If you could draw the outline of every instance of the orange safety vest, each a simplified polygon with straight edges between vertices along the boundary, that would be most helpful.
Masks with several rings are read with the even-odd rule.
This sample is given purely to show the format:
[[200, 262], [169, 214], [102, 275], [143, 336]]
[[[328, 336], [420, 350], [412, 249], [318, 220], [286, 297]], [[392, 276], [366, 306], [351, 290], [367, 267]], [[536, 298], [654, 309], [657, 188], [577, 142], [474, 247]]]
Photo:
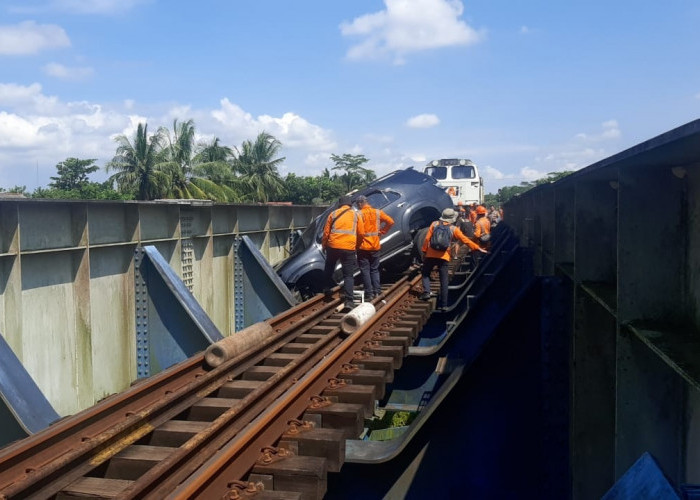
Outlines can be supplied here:
[[324, 229], [324, 234], [322, 240], [322, 246], [338, 249], [351, 250], [356, 250], [357, 236], [364, 234], [364, 227], [362, 219], [355, 210], [348, 206], [343, 206], [333, 211], [328, 217]]
[[[490, 234], [491, 225], [490, 222], [486, 216], [478, 218], [475, 224], [474, 238], [477, 243], [482, 244], [479, 240], [482, 234]], [[482, 247], [486, 245], [482, 245]]]
[[[362, 250], [375, 251], [380, 250], [381, 246], [380, 241], [380, 236], [386, 233], [394, 225], [394, 220], [384, 212], [382, 210], [373, 208], [369, 205], [365, 205], [360, 211], [364, 225], [364, 234], [359, 240], [359, 244], [358, 248]], [[382, 223], [384, 224], [382, 228]]]
[[[435, 221], [430, 226], [423, 243], [422, 250], [426, 258], [438, 258], [449, 261], [451, 260], [450, 249], [443, 251], [434, 249], [430, 247], [430, 240], [432, 236], [434, 228], [439, 224], [449, 225], [450, 223], [442, 221]], [[458, 227], [454, 226], [452, 234], [454, 239], [458, 239], [465, 244], [472, 250], [478, 250], [479, 246], [464, 235]]]

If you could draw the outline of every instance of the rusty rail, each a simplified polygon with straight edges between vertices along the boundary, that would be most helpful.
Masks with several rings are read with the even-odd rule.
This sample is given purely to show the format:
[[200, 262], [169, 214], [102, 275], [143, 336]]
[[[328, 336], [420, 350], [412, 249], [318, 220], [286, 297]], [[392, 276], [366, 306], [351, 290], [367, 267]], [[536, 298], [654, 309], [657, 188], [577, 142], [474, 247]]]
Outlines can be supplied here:
[[[417, 277], [410, 281], [404, 278], [385, 291], [386, 303], [377, 302], [378, 312], [366, 325], [346, 339], [340, 335], [339, 316], [334, 309], [341, 301], [337, 294], [330, 298], [318, 296], [269, 320], [274, 333], [260, 348], [242, 354], [210, 371], [204, 365], [200, 354], [168, 369], [74, 416], [66, 418], [38, 434], [0, 450], [0, 498], [112, 497], [129, 498], [163, 498], [166, 494], [182, 497], [230, 494], [260, 459], [261, 449], [274, 445], [288, 429], [288, 423], [308, 412], [311, 399], [333, 391], [331, 380], [352, 378], [361, 365], [374, 383], [373, 400], [382, 391], [430, 312], [431, 303], [416, 302], [416, 293], [408, 293], [420, 281]], [[406, 332], [405, 321], [395, 332], [393, 327], [408, 310], [416, 327]], [[384, 365], [385, 371], [365, 369]]]

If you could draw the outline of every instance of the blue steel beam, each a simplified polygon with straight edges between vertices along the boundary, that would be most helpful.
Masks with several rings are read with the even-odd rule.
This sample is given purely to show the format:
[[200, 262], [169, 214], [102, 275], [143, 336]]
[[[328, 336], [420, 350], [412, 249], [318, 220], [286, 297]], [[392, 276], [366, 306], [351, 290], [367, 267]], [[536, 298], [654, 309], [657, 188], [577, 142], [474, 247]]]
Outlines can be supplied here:
[[207, 348], [210, 344], [224, 338], [218, 329], [186, 286], [154, 246], [138, 247], [135, 254], [136, 289], [137, 372], [138, 378], [150, 376]]
[[16, 440], [21, 439], [42, 430], [61, 417], [58, 414], [43, 394], [2, 336], [0, 336], [0, 447]]
[[[137, 374], [139, 378], [150, 376], [203, 350], [224, 337], [187, 287], [154, 246], [148, 246], [136, 249], [135, 262], [137, 361]], [[249, 237], [243, 236], [235, 241], [234, 273], [235, 329], [239, 330], [283, 312], [296, 303], [293, 296]]]
[[235, 311], [235, 328], [239, 330], [258, 322], [263, 321], [284, 311], [298, 303], [289, 289], [280, 278], [250, 238], [245, 235], [240, 238], [236, 238], [235, 247], [234, 265], [235, 283], [234, 291]]

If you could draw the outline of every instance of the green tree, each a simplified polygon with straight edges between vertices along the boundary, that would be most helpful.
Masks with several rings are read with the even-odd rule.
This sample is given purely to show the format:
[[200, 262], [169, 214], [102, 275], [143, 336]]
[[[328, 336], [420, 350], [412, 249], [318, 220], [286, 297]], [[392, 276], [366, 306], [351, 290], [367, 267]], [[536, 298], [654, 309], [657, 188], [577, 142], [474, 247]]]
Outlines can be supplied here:
[[55, 188], [51, 187], [47, 188], [37, 188], [31, 195], [32, 198], [43, 199], [68, 199], [91, 200], [124, 200], [133, 199], [133, 195], [129, 193], [121, 193], [114, 190], [110, 181], [101, 183], [95, 182], [88, 182], [82, 185], [78, 188], [68, 190]]
[[241, 201], [239, 181], [233, 171], [234, 152], [230, 147], [221, 145], [219, 137], [214, 137], [209, 143], [205, 142], [198, 144], [195, 155], [192, 161], [194, 176], [210, 180], [216, 184], [226, 193], [227, 201]]
[[57, 172], [57, 176], [49, 178], [53, 181], [49, 186], [59, 190], [68, 190], [79, 189], [84, 185], [89, 183], [88, 175], [97, 171], [99, 168], [95, 163], [96, 159], [81, 159], [70, 157], [56, 165]]
[[534, 181], [524, 181], [516, 186], [506, 186], [499, 189], [496, 195], [490, 194], [485, 195], [485, 203], [490, 204], [501, 204], [505, 203], [514, 197], [519, 195], [538, 185], [555, 182], [574, 172], [572, 171], [563, 171], [559, 172], [549, 172], [546, 177], [541, 178]]
[[366, 184], [377, 178], [373, 170], [361, 166], [369, 161], [364, 155], [352, 155], [347, 153], [340, 156], [332, 153], [331, 158], [335, 165], [330, 170], [346, 172], [338, 178], [343, 184], [345, 188], [345, 192], [349, 192], [356, 188]]
[[118, 189], [121, 193], [132, 193], [137, 200], [150, 200], [167, 196], [172, 184], [170, 175], [165, 171], [162, 151], [164, 140], [161, 130], [149, 137], [147, 129], [147, 124], [139, 123], [133, 139], [129, 140], [125, 135], [119, 135], [115, 139], [118, 145], [115, 156], [106, 164], [106, 170], [115, 172], [108, 180], [116, 184]]
[[197, 166], [197, 147], [195, 143], [195, 126], [192, 119], [179, 123], [176, 118], [173, 122], [172, 134], [166, 129], [162, 129], [162, 133], [168, 144], [164, 151], [164, 157], [166, 161], [163, 166], [164, 170], [169, 174], [172, 183], [169, 195], [176, 198], [191, 199], [210, 199], [216, 201], [229, 201], [237, 196], [235, 192], [207, 177], [198, 174], [213, 174], [214, 166], [201, 165]]
[[284, 186], [277, 167], [284, 161], [286, 157], [276, 158], [283, 144], [269, 133], [263, 131], [259, 133], [254, 142], [247, 140], [243, 142], [234, 161], [234, 171], [239, 174], [240, 181], [245, 191], [242, 196], [248, 201], [265, 202], [280, 197], [284, 192]]
[[339, 183], [334, 181], [329, 177], [320, 176], [316, 177], [308, 176], [298, 176], [293, 173], [289, 173], [285, 178], [284, 182], [286, 190], [285, 201], [289, 201], [294, 204], [307, 205], [317, 205], [328, 204], [336, 199], [343, 194], [343, 186]]
[[24, 196], [28, 196], [28, 192], [26, 191], [26, 187], [25, 185], [19, 186], [21, 185], [16, 185], [11, 188], [7, 189], [0, 187], [0, 193], [8, 193], [20, 195]]

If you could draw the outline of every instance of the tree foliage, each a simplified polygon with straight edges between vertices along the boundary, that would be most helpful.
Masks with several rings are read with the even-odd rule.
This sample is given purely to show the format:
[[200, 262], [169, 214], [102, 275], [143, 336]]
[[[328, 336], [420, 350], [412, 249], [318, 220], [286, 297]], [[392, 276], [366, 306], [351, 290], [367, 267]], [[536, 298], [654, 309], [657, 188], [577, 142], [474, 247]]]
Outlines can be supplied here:
[[243, 142], [233, 163], [235, 173], [239, 174], [239, 180], [245, 190], [244, 199], [248, 201], [266, 202], [277, 198], [284, 193], [284, 186], [277, 167], [284, 161], [285, 157], [278, 158], [277, 156], [282, 146], [281, 142], [265, 131], [259, 133], [254, 142], [249, 140]]
[[57, 172], [57, 176], [49, 178], [54, 181], [48, 185], [58, 190], [70, 191], [71, 190], [80, 190], [80, 188], [89, 182], [88, 175], [100, 169], [95, 163], [96, 159], [81, 159], [70, 157], [56, 165]]
[[89, 175], [99, 170], [95, 159], [67, 158], [56, 165], [57, 172], [47, 187], [39, 187], [30, 195], [24, 186], [16, 186], [9, 191], [37, 198], [114, 200], [123, 199], [152, 200], [162, 198], [207, 199], [224, 202], [249, 202], [264, 203], [269, 201], [290, 202], [297, 204], [330, 204], [343, 194], [359, 188], [377, 178], [375, 172], [364, 165], [369, 161], [364, 155], [343, 154], [330, 156], [334, 166], [327, 168], [318, 176], [299, 176], [291, 173], [282, 179], [279, 170], [286, 158], [280, 155], [282, 143], [276, 138], [263, 130], [254, 140], [246, 140], [238, 147], [225, 146], [218, 137], [198, 141], [194, 122], [190, 119], [183, 121], [174, 119], [171, 130], [160, 126], [155, 133], [149, 133], [148, 123], [139, 123], [132, 137], [120, 135], [115, 138], [116, 152], [104, 167], [109, 175], [107, 182], [90, 182]]
[[514, 197], [519, 195], [539, 185], [555, 182], [574, 172], [572, 171], [562, 171], [560, 172], [549, 172], [546, 177], [541, 178], [534, 181], [524, 181], [515, 186], [506, 186], [498, 190], [497, 194], [490, 193], [486, 195], [484, 203], [488, 205], [504, 204]]
[[362, 165], [369, 161], [364, 155], [352, 155], [347, 153], [340, 156], [332, 153], [331, 158], [335, 165], [331, 170], [345, 172], [339, 177], [345, 188], [346, 192], [352, 191], [353, 189], [370, 182], [376, 178], [375, 172], [362, 166]]
[[328, 177], [320, 176], [316, 177], [308, 176], [298, 176], [294, 173], [290, 173], [285, 177], [284, 182], [286, 190], [285, 201], [289, 201], [294, 204], [307, 205], [322, 205], [329, 204], [334, 201], [344, 193], [344, 186]]
[[107, 171], [116, 171], [110, 178], [110, 181], [116, 183], [118, 190], [123, 193], [133, 193], [137, 200], [151, 200], [164, 197], [171, 191], [171, 179], [161, 152], [164, 142], [163, 134], [161, 130], [149, 137], [147, 124], [139, 123], [136, 132], [131, 140], [124, 135], [117, 136], [115, 140], [118, 145], [115, 155], [106, 167]]

